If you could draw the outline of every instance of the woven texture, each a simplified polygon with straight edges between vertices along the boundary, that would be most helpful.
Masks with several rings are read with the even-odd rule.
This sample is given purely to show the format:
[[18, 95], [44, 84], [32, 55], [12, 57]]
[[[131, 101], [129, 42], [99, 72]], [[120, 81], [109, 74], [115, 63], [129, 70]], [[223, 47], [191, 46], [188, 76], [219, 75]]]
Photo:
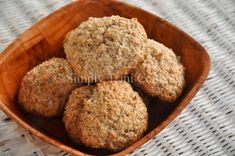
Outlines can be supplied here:
[[[208, 51], [212, 61], [212, 67], [208, 78], [201, 89], [188, 106], [175, 120], [156, 136], [129, 155], [151, 155], [176, 156], [174, 155], [193, 156], [202, 155], [235, 156], [235, 0], [144, 0], [124, 0], [127, 2], [133, 4], [160, 16], [170, 21], [188, 33], [201, 43]], [[69, 0], [33, 0], [29, 1], [21, 0], [7, 0], [9, 1], [0, 0], [0, 52], [14, 39], [22, 32], [28, 28], [36, 21], [47, 15], [56, 9], [70, 2]], [[10, 119], [2, 112], [0, 112], [0, 155], [17, 155], [21, 156], [26, 155], [37, 155], [41, 156], [46, 155], [69, 155], [68, 153], [50, 145], [39, 139], [23, 129]]]

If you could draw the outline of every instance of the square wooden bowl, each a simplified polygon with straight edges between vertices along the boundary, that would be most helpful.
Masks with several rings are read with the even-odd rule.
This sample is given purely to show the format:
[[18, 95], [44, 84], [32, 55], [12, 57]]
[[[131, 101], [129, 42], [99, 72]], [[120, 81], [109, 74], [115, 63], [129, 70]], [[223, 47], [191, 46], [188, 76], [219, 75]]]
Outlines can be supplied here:
[[[148, 12], [121, 2], [104, 0], [78, 0], [56, 11], [35, 24], [20, 36], [4, 50], [0, 57], [0, 105], [1, 109], [20, 125], [38, 137], [75, 155], [88, 155], [92, 154], [99, 155], [109, 154], [120, 155], [124, 155], [132, 151], [149, 140], [162, 130], [166, 126], [185, 108], [201, 86], [208, 74], [210, 66], [210, 62], [209, 57], [206, 51], [201, 45], [180, 29], [161, 18]], [[143, 137], [131, 146], [117, 153], [113, 153], [109, 151], [99, 150], [94, 150], [81, 146], [74, 145], [69, 139], [64, 129], [61, 118], [45, 119], [23, 113], [17, 103], [17, 94], [22, 78], [28, 71], [41, 62], [54, 56], [64, 57], [63, 46], [63, 40], [66, 33], [76, 27], [82, 22], [86, 20], [91, 16], [96, 17], [110, 16], [111, 15], [118, 15], [129, 18], [137, 18], [140, 23], [142, 23], [149, 37], [158, 41], [173, 49], [176, 54], [180, 56], [183, 63], [186, 69], [186, 87], [183, 92], [181, 97], [175, 102], [170, 104], [164, 104], [156, 99], [150, 99], [150, 104], [148, 109], [149, 113], [149, 128]]]

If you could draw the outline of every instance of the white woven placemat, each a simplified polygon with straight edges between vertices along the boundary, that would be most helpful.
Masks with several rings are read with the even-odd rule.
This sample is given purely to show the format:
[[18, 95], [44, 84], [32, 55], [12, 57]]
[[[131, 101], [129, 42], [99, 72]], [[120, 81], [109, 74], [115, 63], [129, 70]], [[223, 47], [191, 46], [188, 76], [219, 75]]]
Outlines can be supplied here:
[[[191, 156], [203, 155], [235, 156], [235, 0], [139, 0], [124, 0], [159, 15], [177, 25], [196, 39], [208, 50], [212, 61], [212, 67], [208, 79], [189, 105], [175, 120], [160, 133], [138, 149], [134, 151], [131, 155], [154, 155], [172, 156], [176, 155]], [[0, 0], [0, 52], [14, 39], [22, 32], [32, 25], [36, 21], [47, 15], [56, 9], [70, 2], [69, 0]], [[0, 111], [0, 155], [9, 156], [42, 155], [69, 155], [69, 154], [40, 140], [36, 137], [30, 134], [8, 118], [4, 113]]]

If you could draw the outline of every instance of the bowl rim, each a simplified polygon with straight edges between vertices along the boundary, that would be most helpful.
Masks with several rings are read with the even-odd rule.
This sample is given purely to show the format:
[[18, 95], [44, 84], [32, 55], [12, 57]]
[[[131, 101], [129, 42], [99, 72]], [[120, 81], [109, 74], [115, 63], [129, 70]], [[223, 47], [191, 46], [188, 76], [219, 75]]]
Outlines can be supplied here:
[[[136, 10], [140, 10], [146, 14], [150, 15], [162, 20], [164, 22], [171, 26], [176, 30], [183, 34], [188, 38], [194, 43], [198, 45], [202, 52], [204, 56], [203, 59], [204, 65], [204, 69], [200, 76], [197, 79], [193, 85], [193, 87], [189, 89], [186, 95], [171, 114], [162, 122], [155, 128], [145, 135], [140, 139], [136, 142], [130, 146], [116, 153], [110, 155], [116, 156], [119, 155], [124, 155], [129, 153], [133, 151], [148, 141], [161, 131], [164, 128], [172, 122], [190, 102], [195, 95], [198, 91], [206, 79], [209, 73], [211, 65], [210, 59], [208, 54], [206, 50], [200, 43], [195, 40], [189, 35], [173, 24], [162, 18], [157, 15], [156, 15], [145, 10], [137, 7], [130, 4], [114, 0], [109, 0], [110, 3], [122, 4], [135, 9]], [[26, 130], [30, 132], [41, 139], [53, 145], [73, 154], [86, 156], [91, 155], [86, 153], [85, 153], [66, 145], [61, 142], [54, 139], [50, 136], [48, 136], [42, 132], [41, 132], [35, 128], [34, 128], [24, 121], [10, 110], [4, 103], [5, 102], [0, 101], [0, 108], [14, 121]], [[51, 13], [45, 17], [36, 22], [19, 36], [6, 48], [3, 51], [0, 55], [0, 65], [2, 64], [7, 56], [6, 54], [8, 54], [7, 48], [11, 47], [13, 43], [17, 43], [18, 41], [17, 39], [21, 36], [23, 36], [33, 28], [37, 27], [36, 25], [42, 21], [48, 19], [48, 16], [49, 16], [53, 14], [59, 10], [62, 10], [67, 7], [75, 4], [76, 3], [88, 3], [94, 1], [92, 0], [76, 0], [56, 10]], [[104, 0], [100, 0], [104, 2], [106, 1]]]

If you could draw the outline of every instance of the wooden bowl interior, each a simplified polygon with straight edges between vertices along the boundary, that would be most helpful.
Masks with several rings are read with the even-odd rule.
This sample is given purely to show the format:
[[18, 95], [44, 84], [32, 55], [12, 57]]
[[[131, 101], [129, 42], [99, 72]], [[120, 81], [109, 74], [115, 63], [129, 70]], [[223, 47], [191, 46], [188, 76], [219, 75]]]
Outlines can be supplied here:
[[[72, 143], [65, 132], [61, 118], [48, 119], [26, 114], [18, 107], [17, 100], [17, 94], [22, 78], [28, 71], [41, 62], [54, 56], [65, 57], [63, 50], [63, 40], [66, 33], [78, 26], [81, 22], [86, 20], [90, 17], [100, 17], [114, 15], [118, 15], [129, 18], [137, 18], [140, 23], [142, 23], [149, 37], [158, 41], [173, 49], [176, 54], [180, 56], [183, 63], [186, 69], [186, 87], [181, 96], [175, 103], [163, 103], [156, 98], [144, 97], [148, 101], [149, 121], [149, 126], [146, 134], [154, 130], [161, 123], [167, 119], [176, 108], [180, 106], [181, 102], [186, 98], [190, 90], [197, 84], [205, 70], [206, 62], [204, 50], [200, 45], [187, 35], [172, 25], [158, 17], [139, 9], [120, 2], [110, 1], [97, 1], [81, 0], [68, 5], [60, 9], [37, 23], [24, 33], [15, 41], [1, 54], [0, 65], [0, 101], [3, 108], [13, 119], [16, 118], [18, 122], [21, 120], [22, 124], [27, 124], [39, 131], [45, 134], [49, 138], [51, 138], [63, 144], [88, 154], [97, 154], [101, 155], [114, 153], [104, 150], [94, 150], [81, 146], [77, 146]], [[163, 125], [166, 126], [170, 121]], [[181, 107], [186, 107], [183, 104]]]

